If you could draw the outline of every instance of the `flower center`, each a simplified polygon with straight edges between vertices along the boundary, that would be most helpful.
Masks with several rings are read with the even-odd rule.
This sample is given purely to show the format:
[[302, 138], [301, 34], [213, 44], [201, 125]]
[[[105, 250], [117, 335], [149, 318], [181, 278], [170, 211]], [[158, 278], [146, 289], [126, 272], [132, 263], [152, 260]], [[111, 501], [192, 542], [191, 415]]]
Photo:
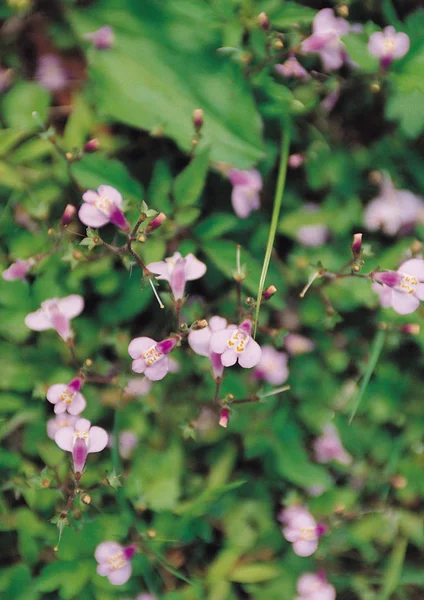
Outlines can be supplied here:
[[390, 54], [395, 51], [396, 46], [396, 42], [394, 38], [388, 38], [383, 41], [383, 48], [385, 52], [385, 53]]
[[112, 209], [113, 205], [113, 203], [108, 197], [104, 196], [99, 196], [96, 199], [94, 205], [95, 203], [96, 208], [106, 215], [109, 215]]
[[85, 441], [87, 444], [89, 435], [87, 431], [76, 431], [74, 435], [74, 441], [77, 439], [81, 439]]
[[145, 360], [146, 366], [150, 366], [154, 364], [164, 356], [164, 354], [159, 350], [158, 349], [156, 345], [153, 346], [143, 353], [141, 357]]
[[108, 560], [109, 565], [112, 570], [116, 570], [122, 568], [125, 564], [125, 560], [124, 560], [122, 552], [120, 552], [110, 557]]
[[67, 390], [66, 390], [61, 394], [60, 399], [60, 401], [64, 402], [68, 405], [70, 405], [75, 395], [75, 393], [72, 393]]
[[419, 283], [416, 277], [406, 274], [402, 273], [402, 278], [396, 288], [405, 293], [412, 294], [416, 292], [416, 287]]
[[302, 527], [304, 528], [300, 528], [300, 536], [301, 540], [308, 541], [316, 539], [317, 535], [316, 534], [316, 528], [314, 527]]
[[244, 351], [247, 344], [249, 340], [249, 336], [238, 328], [232, 335], [230, 339], [228, 340], [227, 344], [228, 348], [234, 348], [239, 353]]

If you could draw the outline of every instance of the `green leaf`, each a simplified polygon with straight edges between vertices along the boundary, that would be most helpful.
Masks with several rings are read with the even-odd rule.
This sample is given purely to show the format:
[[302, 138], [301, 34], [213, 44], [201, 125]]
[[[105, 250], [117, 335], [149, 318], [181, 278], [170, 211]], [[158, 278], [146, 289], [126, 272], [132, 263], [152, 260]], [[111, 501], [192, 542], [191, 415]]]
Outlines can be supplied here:
[[284, 2], [275, 12], [271, 11], [269, 14], [273, 27], [288, 28], [301, 25], [309, 25], [313, 20], [317, 12], [317, 11], [309, 7], [293, 2]]
[[3, 119], [7, 126], [19, 130], [35, 130], [39, 129], [39, 125], [32, 115], [34, 111], [38, 113], [39, 119], [43, 122], [47, 121], [48, 110], [50, 103], [50, 93], [35, 82], [21, 81], [13, 86], [5, 95], [2, 101]]
[[194, 226], [193, 232], [196, 237], [204, 241], [216, 239], [234, 230], [239, 225], [240, 219], [235, 215], [228, 213], [214, 213], [209, 216]]
[[142, 201], [143, 191], [141, 183], [134, 178], [129, 172], [126, 166], [117, 159], [112, 159], [100, 154], [85, 154], [81, 161], [73, 163], [72, 167], [72, 171], [79, 184], [86, 189], [95, 189], [100, 185], [109, 185], [115, 188], [121, 193], [123, 197], [138, 202]]
[[346, 35], [342, 38], [349, 56], [354, 62], [358, 64], [362, 72], [371, 73], [377, 73], [379, 68], [379, 59], [370, 53], [368, 49], [368, 40], [365, 36], [358, 33], [351, 33]]
[[81, 148], [86, 140], [93, 122], [93, 113], [91, 109], [83, 95], [79, 94], [73, 102], [73, 109], [66, 124], [63, 140], [63, 146], [70, 151], [74, 148]]
[[278, 577], [280, 574], [280, 568], [277, 564], [271, 563], [258, 563], [256, 564], [243, 565], [236, 568], [229, 576], [230, 581], [241, 583], [254, 583], [266, 581]]
[[207, 148], [196, 156], [182, 172], [176, 177], [174, 185], [174, 195], [175, 201], [178, 207], [187, 207], [195, 204], [201, 195], [205, 184], [208, 169], [210, 150], [211, 149]]
[[75, 598], [88, 582], [92, 571], [94, 572], [94, 562], [86, 561], [60, 561], [51, 563], [44, 567], [37, 580], [37, 586], [40, 591], [45, 592], [50, 592], [61, 589], [61, 597], [65, 600]]
[[3, 161], [0, 161], [0, 187], [4, 186], [4, 187], [13, 189], [17, 190], [21, 190], [25, 188], [22, 176], [17, 168], [14, 167]]
[[205, 3], [200, 4], [195, 0], [164, 4], [153, 1], [126, 0], [125, 10], [113, 0], [102, 0], [90, 9], [74, 11], [70, 17], [79, 36], [96, 29], [107, 22], [113, 23], [116, 36], [116, 46], [107, 52], [93, 52], [89, 71], [94, 84], [94, 101], [99, 112], [123, 123], [170, 137], [185, 151], [191, 150], [193, 133], [192, 114], [194, 109], [201, 108], [205, 112], [200, 148], [211, 147], [211, 160], [228, 162], [240, 168], [247, 168], [261, 159], [264, 154], [262, 143], [260, 119], [247, 82], [243, 77], [240, 67], [219, 56], [216, 51], [221, 44], [217, 29], [213, 27], [214, 13]]
[[386, 117], [391, 120], [399, 121], [399, 125], [404, 134], [409, 137], [414, 138], [421, 134], [424, 129], [424, 93], [416, 88], [415, 90], [408, 92], [397, 90], [389, 97], [386, 106]]
[[26, 135], [21, 129], [0, 129], [0, 156], [4, 156], [11, 149]]

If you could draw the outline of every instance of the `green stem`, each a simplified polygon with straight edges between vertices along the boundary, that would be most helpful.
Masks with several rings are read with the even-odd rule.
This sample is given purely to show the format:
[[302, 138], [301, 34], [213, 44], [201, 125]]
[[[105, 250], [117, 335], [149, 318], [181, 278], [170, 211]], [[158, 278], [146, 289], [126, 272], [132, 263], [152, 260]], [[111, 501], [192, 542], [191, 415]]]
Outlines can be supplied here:
[[363, 397], [379, 358], [383, 348], [386, 335], [386, 330], [378, 330], [372, 344], [371, 356], [362, 379], [360, 387], [353, 406], [349, 421], [350, 425], [358, 409]]
[[258, 291], [255, 316], [253, 337], [255, 337], [257, 329], [262, 296], [275, 238], [285, 185], [289, 152], [290, 144], [290, 136], [287, 128], [285, 132], [282, 136], [279, 169], [277, 184], [274, 200], [274, 204], [267, 244]]
[[408, 539], [399, 536], [395, 543], [388, 561], [384, 576], [382, 588], [378, 597], [378, 600], [390, 600], [398, 587], [401, 576], [406, 553], [408, 543]]

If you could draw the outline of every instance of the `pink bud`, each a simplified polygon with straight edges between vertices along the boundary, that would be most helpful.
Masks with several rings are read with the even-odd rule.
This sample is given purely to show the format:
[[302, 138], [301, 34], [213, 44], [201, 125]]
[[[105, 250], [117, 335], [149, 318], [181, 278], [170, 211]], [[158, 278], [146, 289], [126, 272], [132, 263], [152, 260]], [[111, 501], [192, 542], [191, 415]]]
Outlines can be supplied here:
[[100, 147], [100, 142], [95, 138], [90, 140], [85, 144], [84, 148], [84, 152], [89, 153], [96, 152]]
[[221, 411], [220, 415], [219, 424], [222, 427], [227, 428], [228, 422], [229, 422], [230, 412], [228, 408], [223, 408]]
[[263, 300], [268, 300], [277, 292], [277, 288], [273, 285], [272, 285], [263, 291], [262, 296]]
[[401, 332], [404, 333], [411, 335], [419, 335], [420, 331], [420, 325], [418, 324], [414, 324], [410, 323], [412, 324], [405, 324], [401, 326]]
[[257, 17], [259, 25], [264, 31], [267, 31], [269, 28], [270, 22], [269, 24], [269, 19], [265, 12], [261, 12]]
[[62, 226], [63, 227], [67, 227], [75, 215], [76, 213], [76, 207], [70, 204], [67, 204], [63, 213], [61, 222]]
[[196, 131], [199, 132], [201, 129], [203, 125], [203, 120], [204, 114], [202, 109], [198, 108], [193, 111], [193, 123]]
[[373, 279], [390, 287], [395, 287], [400, 283], [402, 279], [402, 275], [395, 271], [387, 271], [381, 272], [374, 273]]
[[146, 228], [146, 232], [149, 233], [159, 228], [164, 222], [167, 218], [165, 214], [161, 212], [152, 220]]
[[353, 241], [351, 245], [352, 255], [353, 253], [354, 258], [360, 257], [359, 256], [362, 245], [362, 233], [355, 233], [353, 237]]
[[137, 546], [135, 545], [129, 545], [131, 546], [124, 547], [123, 550], [123, 555], [125, 559], [125, 560], [130, 561], [133, 557], [136, 552], [137, 548]]
[[288, 163], [291, 168], [296, 168], [300, 167], [303, 163], [304, 162], [304, 158], [302, 154], [298, 153], [289, 156]]

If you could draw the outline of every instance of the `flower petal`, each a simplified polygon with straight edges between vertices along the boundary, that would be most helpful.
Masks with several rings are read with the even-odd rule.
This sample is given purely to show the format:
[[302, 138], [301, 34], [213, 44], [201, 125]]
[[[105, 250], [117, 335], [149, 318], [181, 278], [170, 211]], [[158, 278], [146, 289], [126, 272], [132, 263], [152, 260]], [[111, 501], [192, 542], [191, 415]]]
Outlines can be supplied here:
[[74, 397], [71, 403], [68, 407], [68, 410], [69, 414], [74, 415], [78, 415], [85, 410], [86, 406], [86, 401], [83, 395], [79, 393], [77, 393]]
[[56, 404], [55, 403], [54, 410], [55, 414], [61, 414], [65, 413], [67, 409], [67, 405], [63, 402], [61, 401]]
[[196, 280], [202, 277], [206, 272], [207, 268], [205, 264], [199, 260], [190, 252], [185, 258], [186, 263], [185, 264], [185, 277], [186, 281]]
[[226, 367], [232, 366], [236, 363], [238, 354], [237, 356], [236, 350], [232, 348], [227, 348], [221, 355], [221, 361], [223, 366]]
[[111, 186], [107, 185], [102, 185], [98, 187], [98, 194], [105, 197], [109, 198], [118, 208], [121, 208], [123, 200], [121, 195], [118, 190], [117, 190]]
[[109, 217], [102, 212], [93, 205], [88, 203], [84, 203], [80, 208], [78, 214], [79, 218], [83, 224], [89, 227], [96, 228], [101, 227], [105, 225], [109, 222]]
[[300, 540], [293, 543], [293, 549], [295, 553], [299, 556], [304, 557], [311, 556], [316, 550], [318, 546], [318, 540]]
[[165, 280], [169, 281], [170, 276], [170, 272], [169, 265], [164, 261], [159, 261], [157, 262], [153, 262], [147, 265], [147, 269], [152, 273], [156, 275], [158, 280], [159, 279]]
[[48, 389], [46, 394], [47, 400], [53, 404], [55, 404], [59, 402], [61, 398], [62, 393], [66, 390], [67, 386], [64, 384], [55, 384]]
[[107, 541], [99, 544], [96, 548], [94, 555], [97, 562], [102, 563], [107, 562], [110, 557], [123, 551], [123, 547], [119, 544], [112, 541]]
[[197, 354], [202, 356], [209, 357], [210, 353], [210, 342], [212, 334], [210, 327], [206, 327], [199, 330], [195, 330], [191, 331], [188, 337], [188, 342], [193, 351]]
[[227, 348], [227, 343], [237, 326], [228, 326], [226, 329], [213, 333], [211, 337], [210, 344], [210, 350], [218, 354], [222, 354]]
[[167, 356], [165, 356], [153, 365], [146, 367], [144, 373], [146, 377], [152, 381], [157, 381], [163, 379], [169, 370], [169, 360]]
[[109, 581], [113, 585], [122, 585], [128, 581], [130, 577], [132, 572], [132, 568], [129, 562], [119, 569], [115, 570], [111, 570], [108, 576]]
[[70, 452], [72, 452], [73, 443], [74, 435], [74, 427], [64, 427], [58, 431], [55, 435], [55, 441], [58, 446], [63, 450]]
[[251, 338], [248, 343], [243, 352], [238, 355], [238, 360], [240, 365], [244, 368], [251, 368], [255, 366], [260, 360], [262, 352], [261, 348], [257, 342]]
[[250, 187], [246, 186], [237, 186], [233, 188], [231, 199], [233, 208], [235, 213], [239, 218], [243, 219], [248, 217], [254, 208], [251, 203], [252, 191]]
[[132, 359], [136, 359], [140, 357], [144, 352], [153, 346], [155, 346], [157, 342], [153, 339], [148, 337], [139, 337], [133, 339], [130, 343], [128, 347], [128, 352]]
[[83, 311], [84, 307], [84, 298], [80, 295], [74, 294], [58, 300], [59, 309], [69, 320], [77, 316]]
[[398, 270], [398, 272], [407, 274], [416, 277], [420, 282], [424, 282], [424, 260], [416, 258], [412, 259], [406, 261], [406, 262], [402, 263]]
[[89, 204], [94, 204], [98, 198], [99, 197], [97, 192], [93, 190], [88, 190], [82, 195], [83, 201], [88, 203]]
[[105, 562], [98, 565], [96, 569], [98, 574], [102, 576], [107, 576], [111, 570], [111, 569], [108, 563]]
[[35, 331], [43, 331], [52, 328], [52, 324], [46, 313], [42, 308], [36, 311], [28, 314], [25, 318], [25, 324], [31, 329]]
[[84, 418], [81, 418], [76, 421], [75, 426], [75, 431], [86, 432], [90, 431], [91, 424], [89, 420]]
[[409, 294], [393, 289], [392, 292], [391, 304], [393, 309], [399, 314], [410, 314], [417, 310], [420, 304], [418, 297], [413, 294]]
[[143, 358], [139, 358], [134, 360], [133, 361], [131, 367], [133, 371], [133, 372], [143, 374], [146, 368], [146, 363], [144, 359]]
[[106, 446], [108, 442], [108, 435], [106, 431], [100, 427], [94, 426], [89, 429], [88, 448], [88, 453], [93, 453], [102, 451]]
[[212, 333], [213, 332], [214, 332], [222, 330], [226, 328], [227, 326], [227, 321], [225, 318], [218, 316], [214, 316], [209, 319], [209, 327]]

